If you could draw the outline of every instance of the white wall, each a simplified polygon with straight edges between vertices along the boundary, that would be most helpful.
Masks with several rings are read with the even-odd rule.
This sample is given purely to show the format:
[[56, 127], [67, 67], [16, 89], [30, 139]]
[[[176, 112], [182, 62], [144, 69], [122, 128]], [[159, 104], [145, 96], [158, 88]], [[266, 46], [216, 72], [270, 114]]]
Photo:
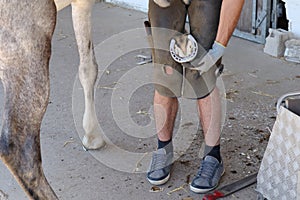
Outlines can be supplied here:
[[286, 3], [287, 18], [289, 21], [289, 31], [291, 31], [296, 37], [300, 38], [300, 0], [284, 0]]
[[146, 12], [148, 11], [148, 0], [106, 0], [106, 2], [110, 2], [111, 3], [120, 5], [125, 7], [130, 8], [141, 11]]

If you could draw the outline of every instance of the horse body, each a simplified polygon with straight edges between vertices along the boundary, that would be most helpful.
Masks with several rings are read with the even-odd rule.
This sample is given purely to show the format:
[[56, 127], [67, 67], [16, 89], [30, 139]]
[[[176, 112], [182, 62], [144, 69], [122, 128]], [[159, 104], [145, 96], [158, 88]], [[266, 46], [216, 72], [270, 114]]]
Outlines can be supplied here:
[[30, 0], [0, 0], [0, 78], [3, 84], [4, 90], [4, 108], [2, 128], [0, 138], [0, 158], [10, 170], [30, 199], [58, 199], [45, 177], [43, 171], [42, 166], [40, 146], [40, 128], [42, 120], [48, 104], [50, 84], [49, 83], [49, 61], [51, 53], [51, 41], [56, 22], [56, 12], [71, 3], [72, 9], [73, 24], [80, 58], [79, 69], [79, 77], [84, 90], [85, 104], [85, 109], [83, 119], [83, 127], [85, 131], [85, 135], [82, 142], [86, 149], [96, 149], [101, 147], [105, 144], [98, 127], [94, 104], [94, 86], [97, 76], [97, 64], [94, 55], [93, 48], [93, 44], [91, 40], [91, 10], [95, 0], [54, 0]]

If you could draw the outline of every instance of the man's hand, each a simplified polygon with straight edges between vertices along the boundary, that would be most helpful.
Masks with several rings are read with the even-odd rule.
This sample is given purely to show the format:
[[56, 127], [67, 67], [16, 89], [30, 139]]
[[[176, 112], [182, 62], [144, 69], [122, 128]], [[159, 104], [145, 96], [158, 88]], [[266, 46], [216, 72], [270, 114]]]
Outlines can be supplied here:
[[194, 67], [194, 69], [199, 70], [200, 74], [200, 75], [208, 71], [209, 71], [210, 68], [214, 66], [219, 59], [223, 56], [225, 48], [223, 45], [215, 41], [212, 47], [204, 57], [198, 63], [192, 62], [192, 64]]

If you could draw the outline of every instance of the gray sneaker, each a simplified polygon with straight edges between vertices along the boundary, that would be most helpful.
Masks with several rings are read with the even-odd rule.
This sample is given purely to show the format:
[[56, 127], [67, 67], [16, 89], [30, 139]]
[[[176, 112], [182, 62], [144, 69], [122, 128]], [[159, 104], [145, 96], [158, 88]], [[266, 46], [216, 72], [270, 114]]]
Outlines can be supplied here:
[[225, 171], [224, 169], [223, 162], [219, 163], [219, 161], [215, 158], [211, 156], [207, 155], [203, 160], [201, 164], [200, 168], [196, 176], [190, 185], [190, 190], [196, 193], [205, 193], [214, 189], [218, 186], [220, 180]]
[[154, 185], [161, 185], [165, 183], [169, 180], [171, 167], [173, 156], [173, 152], [167, 153], [165, 149], [163, 148], [161, 148], [154, 152], [153, 153], [149, 171], [148, 170], [147, 177], [147, 178], [150, 183]]

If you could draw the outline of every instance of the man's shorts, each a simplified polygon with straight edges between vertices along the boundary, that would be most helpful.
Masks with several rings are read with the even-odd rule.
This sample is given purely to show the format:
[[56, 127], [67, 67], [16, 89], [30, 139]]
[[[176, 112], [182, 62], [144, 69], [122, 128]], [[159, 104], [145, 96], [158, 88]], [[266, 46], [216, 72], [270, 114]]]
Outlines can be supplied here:
[[[161, 95], [169, 97], [181, 97], [197, 99], [206, 97], [215, 88], [217, 76], [216, 75], [217, 66], [213, 66], [209, 71], [200, 76], [198, 71], [187, 68], [183, 68], [181, 64], [173, 60], [169, 51], [170, 40], [176, 34], [185, 32], [185, 23], [187, 15], [188, 15], [190, 27], [190, 34], [195, 38], [199, 45], [200, 52], [204, 55], [212, 46], [216, 37], [219, 21], [222, 0], [192, 0], [190, 5], [186, 5], [180, 0], [172, 0], [170, 6], [166, 8], [162, 8], [155, 4], [153, 0], [149, 0], [149, 10], [148, 14], [152, 32], [153, 48], [154, 76], [155, 88]], [[167, 67], [172, 67], [171, 73]]]

